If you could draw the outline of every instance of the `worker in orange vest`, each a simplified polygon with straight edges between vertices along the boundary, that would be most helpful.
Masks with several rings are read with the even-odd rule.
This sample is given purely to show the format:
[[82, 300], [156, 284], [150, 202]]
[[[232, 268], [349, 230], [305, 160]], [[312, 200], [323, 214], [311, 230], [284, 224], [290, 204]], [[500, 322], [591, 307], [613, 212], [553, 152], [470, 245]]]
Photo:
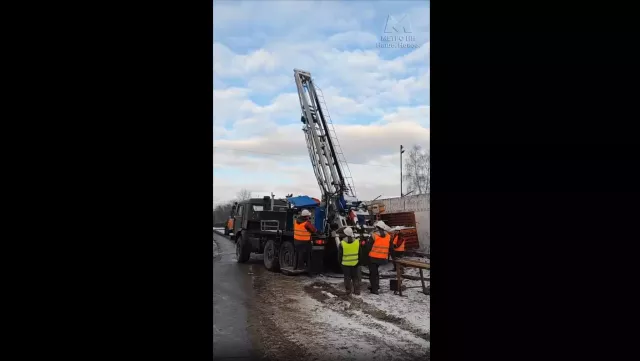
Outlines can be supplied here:
[[303, 269], [304, 264], [310, 254], [312, 247], [312, 241], [311, 243], [312, 234], [317, 232], [317, 229], [311, 224], [310, 219], [311, 214], [307, 209], [303, 209], [299, 217], [294, 222], [294, 244], [297, 255], [297, 260], [295, 269]]
[[371, 250], [369, 253], [369, 277], [371, 285], [370, 290], [372, 294], [379, 294], [379, 266], [382, 265], [387, 264], [389, 255], [393, 253], [393, 244], [391, 241], [391, 234], [387, 231], [388, 227], [382, 220], [375, 223], [376, 231], [371, 233], [369, 240], [369, 244], [371, 245]]
[[393, 267], [392, 271], [395, 272], [396, 270], [396, 264], [394, 260], [399, 259], [404, 257], [405, 245], [405, 241], [403, 237], [400, 237], [400, 231], [396, 228], [394, 229], [393, 242], [394, 251], [392, 254], [393, 263]]

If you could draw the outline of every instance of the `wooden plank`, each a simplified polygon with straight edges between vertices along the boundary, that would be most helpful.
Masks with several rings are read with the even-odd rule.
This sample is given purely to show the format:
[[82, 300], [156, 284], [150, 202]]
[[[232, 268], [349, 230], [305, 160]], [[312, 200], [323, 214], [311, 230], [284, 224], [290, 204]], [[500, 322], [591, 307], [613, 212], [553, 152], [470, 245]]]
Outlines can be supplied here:
[[416, 261], [412, 260], [404, 260], [400, 259], [395, 261], [397, 264], [401, 264], [405, 266], [418, 268], [425, 269], [430, 269], [430, 264], [423, 262]]

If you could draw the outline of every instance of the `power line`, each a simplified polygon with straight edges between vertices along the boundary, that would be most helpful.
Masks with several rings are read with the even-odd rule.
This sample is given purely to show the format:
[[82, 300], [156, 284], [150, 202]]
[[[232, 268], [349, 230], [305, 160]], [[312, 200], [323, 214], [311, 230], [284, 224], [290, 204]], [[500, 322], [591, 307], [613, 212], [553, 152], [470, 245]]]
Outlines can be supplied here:
[[[230, 148], [215, 146], [212, 148], [216, 148], [218, 149], [235, 151], [251, 153], [259, 154], [272, 155], [286, 157], [295, 158], [296, 156], [290, 154], [274, 153], [263, 152], [251, 150], [241, 149]], [[367, 164], [359, 163], [347, 162], [347, 164], [352, 165], [356, 165], [367, 166], [378, 167], [393, 168], [395, 167], [380, 165]]]

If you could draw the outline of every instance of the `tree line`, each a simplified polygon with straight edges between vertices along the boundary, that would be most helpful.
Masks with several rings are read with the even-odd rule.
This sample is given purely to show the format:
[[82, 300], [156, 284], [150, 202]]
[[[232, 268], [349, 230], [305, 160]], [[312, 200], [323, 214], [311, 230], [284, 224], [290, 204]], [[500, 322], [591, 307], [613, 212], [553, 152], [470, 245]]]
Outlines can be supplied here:
[[251, 191], [245, 189], [241, 189], [236, 195], [235, 199], [222, 203], [214, 204], [213, 213], [213, 220], [214, 226], [218, 227], [222, 227], [228, 219], [231, 213], [234, 202], [238, 202], [252, 198], [251, 197]]

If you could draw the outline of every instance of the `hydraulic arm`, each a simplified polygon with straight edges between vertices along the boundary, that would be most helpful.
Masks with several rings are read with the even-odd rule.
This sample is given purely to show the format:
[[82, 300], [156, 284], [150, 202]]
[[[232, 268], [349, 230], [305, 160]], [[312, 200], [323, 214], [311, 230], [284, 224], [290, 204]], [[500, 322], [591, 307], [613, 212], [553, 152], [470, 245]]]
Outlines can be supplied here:
[[322, 200], [326, 208], [326, 216], [325, 231], [339, 242], [336, 231], [347, 226], [346, 219], [351, 206], [358, 203], [353, 185], [348, 181], [351, 177], [344, 173], [349, 171], [336, 135], [321, 94], [319, 95], [309, 72], [294, 69], [294, 75], [299, 97], [302, 113], [301, 120], [311, 162], [322, 196]]

